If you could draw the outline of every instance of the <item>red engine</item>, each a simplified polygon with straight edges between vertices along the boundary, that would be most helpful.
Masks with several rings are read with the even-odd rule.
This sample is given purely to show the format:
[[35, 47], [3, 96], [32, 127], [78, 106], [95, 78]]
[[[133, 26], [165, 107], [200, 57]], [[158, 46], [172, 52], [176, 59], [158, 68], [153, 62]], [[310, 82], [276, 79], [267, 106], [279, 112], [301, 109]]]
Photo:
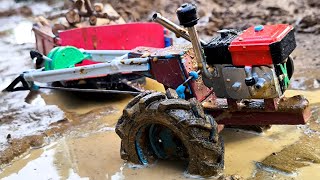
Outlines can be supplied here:
[[208, 44], [204, 46], [204, 50], [206, 55], [207, 62], [210, 64], [232, 64], [236, 66], [249, 66], [264, 65], [277, 64], [285, 62], [296, 46], [294, 34], [294, 30], [292, 26], [284, 24], [279, 24], [275, 25], [267, 25], [263, 26], [261, 25], [249, 28], [243, 32], [235, 30], [223, 30], [219, 31], [221, 35], [212, 39]]
[[246, 30], [231, 42], [229, 49], [231, 53], [232, 61], [233, 65], [239, 66], [254, 65], [261, 65], [276, 64], [283, 63], [288, 57], [295, 48], [296, 46], [293, 27], [289, 25], [283, 24], [276, 25], [270, 25], [251, 27]]

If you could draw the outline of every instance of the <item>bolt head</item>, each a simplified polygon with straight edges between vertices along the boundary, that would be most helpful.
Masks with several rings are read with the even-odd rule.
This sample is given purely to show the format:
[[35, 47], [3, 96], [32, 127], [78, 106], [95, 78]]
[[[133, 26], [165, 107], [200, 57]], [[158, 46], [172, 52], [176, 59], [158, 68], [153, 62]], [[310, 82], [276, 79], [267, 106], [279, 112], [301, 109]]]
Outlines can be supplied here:
[[254, 27], [255, 32], [259, 32], [263, 30], [264, 28], [264, 26], [262, 25], [258, 25]]

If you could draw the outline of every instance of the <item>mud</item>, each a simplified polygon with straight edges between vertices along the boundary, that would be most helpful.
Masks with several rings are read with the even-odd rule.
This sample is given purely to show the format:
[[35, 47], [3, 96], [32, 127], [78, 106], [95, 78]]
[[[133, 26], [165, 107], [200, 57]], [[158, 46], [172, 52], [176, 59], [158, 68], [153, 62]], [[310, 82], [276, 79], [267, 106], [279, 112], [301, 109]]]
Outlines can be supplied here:
[[[7, 179], [23, 177], [35, 171], [39, 179], [46, 178], [48, 169], [53, 172], [49, 174], [51, 178], [54, 177], [65, 179], [73, 177], [88, 177], [91, 179], [110, 179], [114, 178], [119, 179], [140, 179], [146, 177], [151, 177], [154, 179], [167, 178], [184, 179], [190, 177], [196, 178], [188, 174], [184, 174], [185, 165], [183, 161], [171, 162], [173, 161], [158, 161], [146, 167], [140, 166], [135, 166], [122, 161], [119, 154], [120, 144], [120, 140], [114, 131], [114, 126], [121, 114], [121, 111], [131, 98], [114, 98], [120, 101], [116, 105], [111, 101], [106, 100], [102, 103], [76, 98], [68, 93], [52, 93], [48, 94], [43, 94], [44, 99], [48, 102], [60, 104], [59, 106], [66, 111], [67, 109], [71, 115], [70, 120], [82, 125], [74, 126], [68, 132], [64, 134], [64, 138], [58, 139], [52, 149], [46, 150], [46, 147], [30, 151], [30, 155], [25, 155], [6, 168], [0, 173], [0, 178], [9, 176]], [[288, 179], [307, 175], [302, 171], [313, 172], [317, 172], [317, 166], [313, 163], [304, 163], [303, 165], [306, 170], [300, 169], [293, 164], [294, 170], [290, 173], [285, 173], [279, 170], [277, 165], [287, 165], [282, 161], [274, 161], [264, 167], [259, 165], [264, 162], [264, 158], [270, 155], [272, 157], [277, 153], [277, 157], [284, 158], [289, 155], [281, 153], [283, 148], [290, 147], [296, 142], [300, 141], [299, 145], [303, 147], [309, 141], [309, 137], [304, 135], [305, 131], [301, 128], [293, 126], [275, 126], [264, 134], [257, 134], [239, 130], [225, 129], [222, 134], [225, 141], [225, 175], [237, 174], [241, 177], [248, 178], [253, 176], [253, 179], [279, 178]], [[312, 92], [304, 93], [313, 106], [318, 105], [319, 98], [315, 98], [319, 94]], [[290, 151], [291, 155], [287, 158], [289, 162], [292, 157], [300, 157], [295, 156], [296, 152], [306, 152], [296, 147], [296, 151]], [[306, 157], [311, 161], [315, 157], [312, 154], [312, 149], [308, 149]], [[158, 84], [148, 81], [147, 86], [154, 88], [158, 87], [163, 88]], [[99, 118], [99, 113], [102, 113], [104, 108], [111, 113]], [[108, 103], [115, 105], [114, 109], [108, 109]], [[96, 120], [92, 121], [87, 120], [91, 117], [98, 117]], [[304, 92], [299, 92], [289, 91], [290, 95]], [[42, 162], [41, 167], [33, 165], [39, 163], [38, 161]], [[314, 147], [320, 141], [312, 141]], [[86, 123], [81, 124], [80, 122], [83, 117]], [[102, 126], [106, 122], [111, 126]], [[67, 101], [61, 101], [58, 99], [64, 99]], [[46, 156], [46, 160], [40, 160]], [[269, 165], [275, 166], [272, 169]], [[307, 169], [309, 166], [311, 164], [311, 168]]]
[[[158, 161], [146, 167], [140, 166], [135, 166], [122, 161], [119, 154], [120, 144], [120, 140], [112, 128], [98, 129], [95, 124], [88, 123], [85, 127], [91, 127], [92, 131], [80, 128], [72, 130], [71, 133], [66, 133], [64, 138], [57, 141], [52, 150], [51, 154], [48, 158], [53, 160], [42, 164], [45, 168], [37, 167], [34, 171], [38, 173], [38, 177], [42, 178], [46, 177], [45, 169], [55, 169], [55, 173], [50, 177], [61, 177], [65, 179], [74, 175], [81, 177], [89, 177], [92, 179], [112, 179], [112, 177], [122, 179], [139, 179], [147, 177], [154, 179], [172, 178], [179, 179], [185, 179], [189, 177], [196, 177], [183, 173], [185, 166], [184, 161], [171, 162], [173, 161]], [[265, 134], [261, 134], [249, 133], [245, 131], [229, 130], [225, 130], [222, 134], [224, 138], [226, 147], [224, 174], [237, 174], [242, 177], [251, 177], [256, 167], [254, 162], [261, 161], [268, 155], [279, 151], [286, 146], [298, 141], [303, 134], [300, 130], [293, 126], [276, 126]], [[30, 168], [47, 153], [42, 151], [40, 154], [38, 149], [30, 152], [32, 158], [28, 158], [28, 155], [18, 160], [10, 166], [4, 169], [0, 176], [1, 177], [9, 176], [18, 178], [27, 175]], [[112, 121], [116, 122], [117, 118], [121, 115], [121, 112], [116, 111], [105, 117]], [[122, 109], [127, 104], [124, 103]], [[28, 159], [27, 164], [25, 158]]]
[[[121, 140], [115, 133], [115, 126], [131, 96], [105, 96], [97, 98], [52, 91], [44, 91], [39, 94], [30, 94], [26, 92], [8, 93], [0, 93], [0, 160], [2, 165], [0, 171], [0, 179], [24, 179], [29, 176], [35, 179], [143, 179], [176, 179], [199, 178], [184, 172], [186, 166], [184, 161], [173, 161], [159, 160], [147, 166], [138, 166], [122, 161], [119, 153]], [[223, 27], [231, 28], [244, 28], [250, 25], [273, 23], [290, 23], [296, 26], [297, 32], [296, 37], [298, 46], [292, 55], [294, 59], [296, 70], [290, 85], [291, 90], [286, 92], [287, 97], [302, 94], [311, 102], [312, 117], [309, 123], [303, 126], [274, 126], [265, 133], [259, 134], [241, 130], [229, 129], [222, 130], [222, 134], [225, 144], [225, 160], [224, 179], [319, 179], [320, 135], [319, 114], [320, 110], [320, 77], [319, 24], [319, 2], [314, 0], [295, 0], [274, 2], [269, 0], [255, 1], [243, 0], [237, 1], [229, 0], [227, 1], [199, 1], [199, 13], [201, 17], [198, 29], [203, 39], [208, 39], [219, 29]], [[34, 47], [34, 40], [30, 30], [32, 25], [32, 16], [28, 17], [18, 14], [14, 14], [10, 17], [0, 17], [0, 87], [0, 91], [21, 71], [33, 67], [27, 51]], [[112, 5], [127, 21], [149, 20], [154, 11], [158, 11], [176, 23], [175, 9], [183, 2], [178, 0], [168, 2], [163, 0], [152, 1], [146, 0], [139, 1], [111, 0]], [[5, 0], [0, 2], [0, 13], [9, 8], [17, 9], [25, 5], [30, 7], [34, 15], [45, 14], [54, 10], [45, 2], [25, 3], [16, 6], [14, 2]], [[147, 89], [163, 91], [163, 86], [152, 81], [148, 80]], [[61, 8], [61, 1], [52, 5], [56, 8]]]
[[176, 9], [184, 2], [189, 2], [196, 3], [198, 6], [199, 16], [201, 17], [200, 22], [200, 27], [199, 31], [203, 34], [209, 35], [213, 35], [217, 30], [225, 28], [238, 28], [243, 29], [251, 25], [273, 23], [287, 23], [296, 25], [298, 32], [311, 33], [320, 33], [320, 27], [317, 23], [319, 20], [319, 4], [317, 1], [305, 0], [295, 0], [281, 1], [263, 0], [259, 1], [243, 0], [236, 1], [232, 0], [222, 1], [218, 0], [206, 1], [200, 1], [190, 0], [186, 1], [180, 0], [174, 0], [169, 3], [165, 0], [156, 0], [158, 1], [145, 0], [141, 1], [137, 0], [130, 1], [126, 0], [111, 0], [110, 2], [124, 19], [128, 21], [133, 21], [150, 20], [152, 13], [156, 11], [161, 13], [166, 17], [167, 17], [177, 23], [177, 19], [175, 13]]
[[310, 163], [320, 163], [319, 152], [319, 145], [317, 142], [319, 141], [319, 137], [311, 137], [313, 138], [302, 137], [300, 140], [278, 152], [274, 152], [271, 157], [269, 156], [261, 162], [261, 166], [267, 166], [271, 168], [276, 169], [285, 173], [294, 173], [299, 168], [304, 167], [310, 165]]
[[[64, 119], [64, 114], [56, 105], [47, 105], [41, 97], [37, 95], [32, 100], [28, 100], [28, 92], [22, 92], [8, 93], [0, 92], [0, 165], [6, 164], [15, 158], [18, 157], [26, 152], [31, 148], [38, 148], [43, 144], [45, 136], [43, 132], [49, 129], [50, 124], [55, 123]], [[31, 31], [27, 32], [25, 28], [31, 28], [32, 23], [25, 18], [21, 17], [13, 18], [12, 16], [7, 18], [0, 18], [0, 22], [7, 25], [0, 27], [0, 31], [4, 32], [0, 42], [0, 51], [1, 55], [0, 60], [1, 65], [0, 68], [0, 90], [2, 91], [9, 83], [21, 70], [30, 68], [31, 62], [28, 58], [28, 51], [34, 47]]]

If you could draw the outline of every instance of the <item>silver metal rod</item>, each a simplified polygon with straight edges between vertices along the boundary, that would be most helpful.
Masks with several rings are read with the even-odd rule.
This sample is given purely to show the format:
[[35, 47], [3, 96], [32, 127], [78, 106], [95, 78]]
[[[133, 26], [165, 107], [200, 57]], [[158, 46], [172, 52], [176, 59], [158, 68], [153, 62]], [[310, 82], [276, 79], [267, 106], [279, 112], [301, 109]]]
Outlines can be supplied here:
[[[123, 59], [127, 59], [128, 57], [128, 53], [130, 53], [130, 51], [126, 50], [86, 50], [80, 49], [81, 52], [86, 53], [91, 55], [93, 61], [98, 62], [106, 62], [112, 60], [113, 60], [118, 57]], [[122, 57], [119, 57], [120, 56]]]
[[192, 44], [192, 48], [193, 47], [196, 58], [197, 64], [198, 64], [198, 68], [202, 69], [204, 64], [205, 66], [206, 64], [203, 56], [202, 49], [198, 36], [198, 35], [194, 26], [193, 27], [189, 27], [187, 28], [190, 35], [190, 39]]
[[132, 64], [141, 64], [148, 63], [149, 58], [131, 58], [129, 59], [120, 59], [120, 63], [123, 64], [131, 65]]
[[43, 83], [47, 82], [62, 81], [80, 79], [105, 76], [111, 74], [121, 73], [126, 72], [135, 72], [148, 71], [149, 69], [148, 58], [131, 58], [133, 59], [117, 60], [112, 61], [109, 63], [102, 63], [90, 65], [71, 68], [62, 69], [45, 71], [37, 72], [29, 72], [23, 74], [25, 80], [33, 82], [43, 82]]
[[[179, 26], [162, 16], [161, 15], [160, 13], [156, 13], [152, 16], [152, 20], [160, 24], [169, 30], [173, 32], [177, 35], [184, 38], [185, 39], [191, 42], [190, 37], [187, 31], [183, 28]], [[202, 40], [200, 40], [201, 44], [206, 44], [206, 42]]]
[[251, 79], [252, 77], [252, 67], [250, 66], [245, 66], [244, 68], [246, 77], [247, 79]]
[[86, 89], [72, 88], [56, 87], [40, 86], [38, 87], [41, 89], [45, 89], [60, 90], [65, 91], [78, 92], [82, 92], [99, 93], [109, 93], [122, 94], [126, 94], [137, 95], [141, 93], [142, 92], [129, 91], [113, 90], [96, 89]]
[[123, 55], [131, 52], [128, 50], [81, 50], [80, 48], [81, 53], [82, 52], [93, 54], [109, 55]]
[[192, 27], [188, 27], [188, 32], [190, 36], [191, 41], [196, 58], [197, 64], [198, 64], [198, 68], [202, 70], [203, 73], [207, 78], [212, 79], [210, 78], [214, 77], [209, 71], [206, 66], [207, 64], [203, 55], [203, 52], [198, 35], [194, 26]]
[[[189, 76], [182, 84], [185, 85], [192, 79], [193, 79], [193, 76]], [[198, 74], [202, 71], [198, 70], [197, 73]]]

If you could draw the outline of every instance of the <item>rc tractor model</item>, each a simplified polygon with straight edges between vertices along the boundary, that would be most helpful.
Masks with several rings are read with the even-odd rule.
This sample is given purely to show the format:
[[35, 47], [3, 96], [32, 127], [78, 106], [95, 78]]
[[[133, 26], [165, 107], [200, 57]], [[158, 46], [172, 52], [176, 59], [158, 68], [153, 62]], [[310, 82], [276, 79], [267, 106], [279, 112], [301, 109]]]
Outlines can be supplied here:
[[[43, 83], [57, 81], [65, 81], [104, 76], [117, 73], [130, 72], [154, 79], [163, 84], [166, 89], [166, 93], [148, 91], [140, 92], [124, 92], [136, 95], [125, 108], [116, 126], [116, 132], [121, 139], [121, 147], [120, 154], [122, 159], [138, 164], [150, 164], [158, 159], [177, 160], [186, 160], [187, 173], [205, 176], [215, 176], [224, 169], [224, 143], [219, 134], [224, 125], [240, 126], [255, 126], [262, 127], [277, 124], [288, 124], [292, 125], [305, 124], [310, 116], [309, 101], [302, 96], [284, 97], [284, 93], [287, 88], [294, 69], [293, 60], [290, 55], [296, 46], [293, 26], [284, 24], [268, 25], [258, 25], [242, 31], [234, 29], [225, 29], [218, 31], [219, 35], [207, 42], [199, 38], [195, 27], [198, 21], [196, 5], [190, 4], [184, 4], [176, 10], [180, 23], [184, 28], [171, 22], [156, 12], [152, 19], [177, 35], [191, 42], [164, 48], [137, 47], [120, 56], [102, 63], [60, 69], [46, 70], [41, 69], [22, 73], [6, 90], [10, 91], [23, 89], [36, 90], [43, 87], [35, 82]], [[49, 66], [55, 60], [55, 56], [48, 57], [35, 52], [34, 57], [39, 59]], [[93, 50], [89, 51], [79, 50], [79, 54], [86, 55], [100, 52]], [[14, 87], [22, 81], [23, 87]], [[71, 60], [66, 53], [63, 58]], [[93, 91], [93, 89], [81, 89], [85, 91]]]

